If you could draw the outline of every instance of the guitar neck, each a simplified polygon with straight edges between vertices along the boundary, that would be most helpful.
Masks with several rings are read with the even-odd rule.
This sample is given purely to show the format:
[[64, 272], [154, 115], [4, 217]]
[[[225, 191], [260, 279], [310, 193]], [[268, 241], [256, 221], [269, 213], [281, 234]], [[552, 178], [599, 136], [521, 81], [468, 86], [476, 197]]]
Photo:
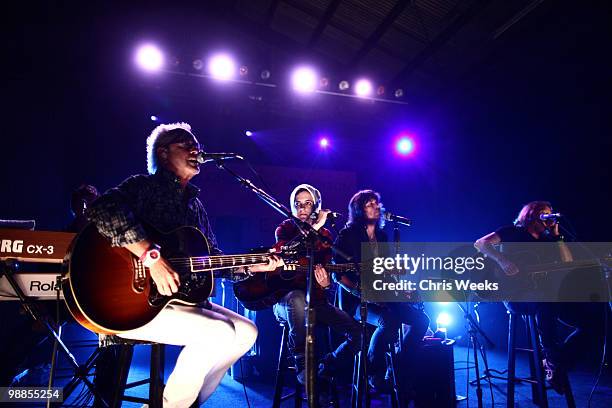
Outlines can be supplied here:
[[270, 253], [262, 253], [260, 254], [223, 255], [199, 257], [179, 258], [169, 259], [170, 263], [175, 264], [188, 264], [192, 272], [203, 272], [215, 270], [220, 270], [268, 263], [271, 255]]
[[599, 266], [602, 264], [597, 260], [577, 260], [579, 261], [563, 262], [559, 262], [529, 266], [528, 266], [526, 270], [528, 273], [535, 274], [554, 271], [559, 270], [564, 270], [577, 268], [582, 267], [582, 268]]
[[[348, 263], [344, 264], [327, 264], [323, 266], [328, 272], [332, 272], [343, 273], [349, 271], [355, 271], [355, 270], [359, 271], [364, 264], [362, 263], [357, 264], [353, 263]], [[295, 269], [301, 272], [308, 272], [308, 266], [304, 265], [297, 265]]]

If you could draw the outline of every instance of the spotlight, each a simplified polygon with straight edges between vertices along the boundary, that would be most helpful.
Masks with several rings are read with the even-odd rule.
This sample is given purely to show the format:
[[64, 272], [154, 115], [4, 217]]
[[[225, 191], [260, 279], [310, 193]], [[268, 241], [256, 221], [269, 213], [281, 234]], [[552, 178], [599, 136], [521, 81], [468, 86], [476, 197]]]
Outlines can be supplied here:
[[248, 75], [248, 67], [245, 65], [244, 65], [239, 68], [239, 74], [240, 76], [244, 76]]
[[356, 82], [355, 87], [355, 93], [359, 96], [369, 96], [372, 92], [372, 86], [371, 82], [365, 79], [361, 79]]
[[251, 137], [253, 134], [253, 132], [249, 130], [247, 130], [246, 129], [245, 134], [247, 137]]
[[151, 115], [150, 118], [151, 121], [157, 122], [160, 119], [157, 116], [153, 115]]
[[324, 77], [320, 79], [319, 84], [320, 88], [325, 89], [327, 89], [329, 86], [329, 79], [325, 77]]
[[340, 82], [338, 86], [339, 88], [339, 90], [344, 91], [349, 89], [350, 85], [348, 81], [344, 80]]
[[384, 95], [385, 91], [385, 87], [381, 85], [377, 88], [376, 94], [380, 96]]
[[143, 70], [148, 71], [157, 71], [162, 68], [164, 61], [164, 57], [160, 49], [155, 46], [151, 44], [147, 44], [140, 47], [137, 52], [135, 58], [136, 62]]
[[317, 77], [316, 73], [312, 68], [306, 67], [302, 67], [295, 70], [292, 75], [292, 79], [293, 89], [299, 92], [311, 92], [315, 90], [317, 82]]
[[219, 54], [212, 57], [209, 61], [208, 68], [209, 72], [213, 78], [221, 80], [227, 80], [233, 78], [235, 74], [236, 68], [235, 63], [229, 55], [225, 54]]
[[262, 80], [268, 80], [271, 76], [271, 72], [269, 70], [265, 69], [266, 70], [262, 70], [260, 76]]
[[395, 98], [399, 98], [403, 97], [404, 93], [404, 90], [400, 88], [399, 88], [395, 90], [394, 94]]
[[439, 313], [436, 320], [436, 325], [437, 323], [438, 327], [442, 327], [446, 328], [447, 327], [452, 323], [452, 319], [450, 315], [449, 314], [445, 312], [440, 312], [442, 313]]
[[319, 145], [322, 149], [326, 149], [328, 148], [330, 143], [329, 144], [329, 140], [327, 137], [323, 137], [319, 139]]
[[396, 149], [399, 154], [404, 156], [408, 155], [413, 152], [414, 148], [414, 145], [413, 140], [407, 137], [402, 137], [397, 141], [396, 145]]
[[200, 71], [203, 67], [203, 63], [201, 59], [197, 59], [193, 61], [192, 65], [195, 70]]

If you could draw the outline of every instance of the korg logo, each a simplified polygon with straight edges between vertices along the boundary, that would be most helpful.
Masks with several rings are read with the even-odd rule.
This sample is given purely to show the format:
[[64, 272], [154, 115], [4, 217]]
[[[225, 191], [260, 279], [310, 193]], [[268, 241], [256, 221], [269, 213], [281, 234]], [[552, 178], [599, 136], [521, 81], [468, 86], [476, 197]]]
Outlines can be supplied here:
[[[24, 240], [13, 240], [3, 239], [0, 244], [0, 253], [24, 253]], [[45, 255], [50, 255], [54, 254], [54, 245], [46, 245], [30, 244], [25, 247], [25, 253], [29, 254], [38, 255], [36, 254]]]
[[22, 253], [23, 249], [23, 244], [24, 244], [23, 240], [15, 240], [13, 241], [5, 239], [1, 241], [0, 248], [0, 252], [7, 253]]

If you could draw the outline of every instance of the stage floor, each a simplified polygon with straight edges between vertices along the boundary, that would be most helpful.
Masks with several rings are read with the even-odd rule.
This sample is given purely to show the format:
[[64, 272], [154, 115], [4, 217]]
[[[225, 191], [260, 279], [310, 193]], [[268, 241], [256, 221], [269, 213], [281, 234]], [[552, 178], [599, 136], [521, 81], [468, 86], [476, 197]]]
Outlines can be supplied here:
[[[473, 356], [470, 355], [470, 370], [466, 369], [467, 347], [456, 346], [454, 352], [456, 393], [460, 396], [469, 396], [469, 401], [458, 402], [457, 407], [477, 407], [476, 386], [466, 386], [468, 374], [470, 380], [474, 380]], [[242, 384], [227, 375], [217, 390], [202, 407], [214, 408], [247, 407]], [[577, 407], [587, 407], [587, 402], [594, 383], [595, 375], [595, 368], [579, 367], [570, 373], [571, 382]], [[247, 379], [245, 383], [251, 407], [270, 408], [273, 392], [274, 376], [266, 376], [266, 382], [255, 377]], [[502, 380], [493, 380], [491, 390], [487, 382], [482, 382], [484, 407], [506, 407], [506, 382]], [[148, 371], [149, 346], [137, 346], [135, 351], [128, 381], [134, 381], [147, 377]], [[609, 407], [612, 403], [612, 375], [604, 370], [598, 387], [592, 398], [591, 407]], [[516, 384], [515, 399], [517, 407], [531, 407], [531, 387], [526, 384]], [[502, 370], [506, 367], [506, 351], [493, 350], [488, 352], [489, 367]], [[168, 346], [166, 350], [166, 379], [174, 363], [179, 348]], [[565, 407], [564, 397], [549, 389], [548, 396], [550, 407]], [[342, 407], [349, 406], [350, 387], [339, 387], [340, 401]], [[372, 407], [388, 407], [390, 403], [388, 395], [373, 398]], [[77, 326], [66, 329], [66, 339], [76, 336], [90, 335]], [[517, 375], [526, 375], [528, 371], [527, 359], [520, 357], [517, 363]], [[142, 386], [131, 390], [131, 395], [146, 397], [148, 387]], [[79, 362], [86, 358], [87, 349], [73, 349]], [[78, 390], [67, 400], [67, 405], [74, 404], [80, 390]], [[140, 407], [140, 404], [125, 402], [123, 408]], [[293, 400], [283, 402], [282, 406], [293, 406]], [[77, 401], [74, 406], [84, 406]], [[292, 380], [286, 383], [293, 384]]]

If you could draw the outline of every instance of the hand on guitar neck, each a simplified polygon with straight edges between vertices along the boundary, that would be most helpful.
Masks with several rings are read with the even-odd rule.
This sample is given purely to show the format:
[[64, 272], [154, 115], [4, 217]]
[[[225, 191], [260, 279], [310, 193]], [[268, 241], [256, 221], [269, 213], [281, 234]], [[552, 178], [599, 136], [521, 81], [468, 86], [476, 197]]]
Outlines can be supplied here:
[[257, 264], [250, 267], [248, 271], [255, 272], [260, 272], [273, 271], [280, 267], [283, 267], [285, 264], [283, 260], [275, 255], [270, 256], [268, 264]]

